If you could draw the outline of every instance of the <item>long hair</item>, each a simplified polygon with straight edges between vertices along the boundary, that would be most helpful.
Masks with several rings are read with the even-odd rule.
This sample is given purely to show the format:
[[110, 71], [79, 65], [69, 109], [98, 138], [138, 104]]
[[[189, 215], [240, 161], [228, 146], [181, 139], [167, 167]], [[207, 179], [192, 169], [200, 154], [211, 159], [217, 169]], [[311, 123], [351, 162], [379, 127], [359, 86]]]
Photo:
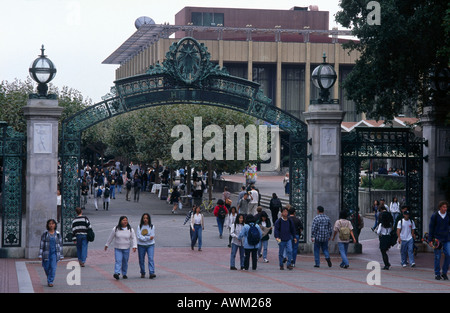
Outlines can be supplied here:
[[144, 225], [144, 217], [147, 216], [148, 218], [148, 223], [151, 229], [152, 227], [153, 229], [153, 226], [151, 222], [151, 219], [150, 214], [146, 213], [144, 213], [141, 218], [139, 227], [142, 229], [142, 225]]
[[237, 215], [235, 221], [234, 220], [235, 225], [239, 224], [239, 219], [241, 216], [244, 217], [243, 223], [245, 223], [245, 215], [241, 213], [240, 213], [238, 214]]
[[[115, 229], [117, 232], [117, 230], [122, 228], [121, 221], [122, 223], [122, 220], [126, 218], [128, 220], [127, 216], [121, 216], [119, 219], [118, 225], [117, 225]], [[127, 229], [130, 230], [131, 228], [130, 223], [127, 223]]]

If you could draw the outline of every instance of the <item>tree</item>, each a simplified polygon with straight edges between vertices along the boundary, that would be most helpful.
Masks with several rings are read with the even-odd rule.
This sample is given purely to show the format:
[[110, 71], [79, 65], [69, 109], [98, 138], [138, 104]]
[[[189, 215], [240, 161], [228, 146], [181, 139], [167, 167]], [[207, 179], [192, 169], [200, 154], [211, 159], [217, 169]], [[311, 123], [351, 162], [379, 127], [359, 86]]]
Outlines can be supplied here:
[[[343, 83], [347, 98], [355, 102], [358, 113], [366, 112], [370, 118], [392, 120], [394, 116], [403, 113], [405, 107], [418, 114], [422, 112], [421, 107], [428, 105], [433, 96], [430, 88], [430, 69], [436, 66], [447, 66], [449, 61], [449, 39], [445, 39], [445, 28], [448, 32], [448, 17], [449, 13], [446, 1], [436, 0], [379, 0], [381, 17], [379, 25], [372, 25], [368, 20], [368, 15], [372, 12], [366, 1], [358, 0], [341, 0], [339, 5], [343, 9], [336, 14], [336, 21], [346, 28], [351, 28], [353, 33], [359, 40], [344, 44], [344, 48], [359, 51], [361, 55], [352, 71]], [[443, 24], [446, 17], [447, 25]]]

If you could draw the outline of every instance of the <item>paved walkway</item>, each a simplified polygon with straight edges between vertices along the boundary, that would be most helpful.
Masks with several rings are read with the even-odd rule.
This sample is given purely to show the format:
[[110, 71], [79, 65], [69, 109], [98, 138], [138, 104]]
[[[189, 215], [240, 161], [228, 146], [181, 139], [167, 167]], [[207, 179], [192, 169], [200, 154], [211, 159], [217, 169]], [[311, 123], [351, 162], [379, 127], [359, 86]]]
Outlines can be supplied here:
[[[388, 271], [379, 271], [378, 277], [372, 267], [367, 268], [370, 261], [382, 262], [378, 246], [378, 239], [370, 230], [373, 221], [367, 220], [360, 238], [363, 246], [363, 254], [349, 255], [350, 269], [339, 268], [340, 257], [337, 253], [332, 255], [333, 266], [329, 268], [322, 257], [321, 268], [313, 268], [313, 254], [299, 254], [296, 266], [292, 271], [279, 269], [277, 244], [272, 236], [269, 242], [268, 263], [258, 262], [258, 270], [240, 271], [229, 270], [230, 249], [228, 245], [228, 231], [224, 232], [223, 239], [219, 238], [215, 217], [206, 213], [206, 226], [203, 236], [203, 251], [190, 250], [188, 225], [183, 225], [188, 210], [184, 209], [171, 215], [171, 206], [165, 201], [159, 200], [154, 194], [143, 192], [139, 202], [125, 201], [125, 193], [119, 194], [111, 202], [109, 211], [95, 211], [91, 199], [85, 211], [95, 228], [96, 240], [89, 245], [88, 259], [85, 268], [73, 268], [72, 264], [77, 264], [76, 259], [67, 258], [59, 263], [53, 288], [47, 287], [45, 274], [39, 260], [0, 259], [0, 293], [22, 292], [45, 293], [177, 293], [253, 293], [265, 295], [272, 293], [332, 293], [414, 292], [450, 292], [450, 281], [435, 281], [433, 270], [433, 253], [421, 253], [416, 257], [416, 268], [401, 268], [399, 250], [394, 248], [389, 252], [392, 268]], [[121, 279], [117, 281], [112, 277], [114, 265], [114, 253], [112, 248], [105, 252], [103, 248], [109, 234], [121, 215], [128, 216], [131, 226], [136, 229], [143, 212], [149, 212], [156, 229], [156, 246], [155, 251], [156, 279], [140, 278], [137, 253], [131, 253], [127, 280]], [[380, 284], [372, 285], [367, 283], [378, 278]], [[79, 285], [72, 284], [74, 278], [79, 278]], [[272, 176], [268, 181], [277, 179]]]

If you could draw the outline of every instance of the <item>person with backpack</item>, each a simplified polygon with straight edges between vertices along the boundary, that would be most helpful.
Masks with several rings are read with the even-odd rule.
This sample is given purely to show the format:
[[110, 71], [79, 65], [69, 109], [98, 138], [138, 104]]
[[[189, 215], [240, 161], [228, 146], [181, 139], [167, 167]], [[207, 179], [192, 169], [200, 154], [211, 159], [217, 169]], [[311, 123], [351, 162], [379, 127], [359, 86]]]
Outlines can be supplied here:
[[105, 208], [108, 212], [110, 200], [110, 190], [109, 183], [106, 183], [106, 184], [103, 191], [103, 210], [105, 210]]
[[284, 270], [284, 264], [283, 266], [284, 256], [283, 254], [286, 250], [287, 269], [292, 270], [293, 266], [291, 265], [292, 257], [292, 241], [298, 242], [295, 236], [295, 229], [294, 224], [291, 219], [288, 218], [288, 208], [283, 208], [281, 212], [281, 216], [274, 224], [274, 236], [278, 244], [279, 248], [279, 262], [280, 270]]
[[256, 223], [255, 218], [252, 214], [247, 215], [245, 220], [245, 224], [237, 238], [239, 240], [243, 240], [244, 252], [244, 270], [249, 270], [250, 255], [252, 259], [252, 270], [257, 270], [257, 251], [260, 245], [260, 241], [262, 237], [262, 231], [260, 227]]
[[[443, 279], [448, 280], [447, 274], [450, 263], [450, 217], [447, 211], [448, 209], [448, 201], [441, 201], [438, 205], [438, 211], [434, 213], [431, 217], [429, 225], [429, 237], [428, 239], [430, 244], [434, 239], [439, 240], [441, 247], [434, 249], [434, 265], [435, 279], [438, 280]], [[441, 272], [441, 254], [443, 253], [445, 257], [444, 262], [442, 266], [442, 275]]]
[[402, 267], [407, 267], [407, 258], [409, 258], [410, 266], [415, 267], [413, 248], [414, 244], [414, 230], [416, 229], [415, 224], [410, 218], [410, 212], [406, 210], [403, 214], [403, 220], [399, 221], [396, 227], [397, 229], [398, 242], [401, 246], [401, 263]]
[[213, 213], [216, 218], [219, 231], [219, 237], [222, 238], [223, 228], [223, 224], [224, 226], [225, 219], [228, 213], [228, 211], [222, 199], [219, 199], [215, 208], [214, 209]]
[[349, 267], [349, 263], [347, 255], [350, 239], [353, 239], [354, 244], [356, 241], [355, 237], [353, 233], [353, 227], [351, 221], [347, 220], [347, 216], [348, 216], [346, 211], [341, 211], [339, 215], [339, 219], [335, 222], [334, 227], [334, 232], [333, 236], [332, 241], [334, 241], [337, 234], [338, 234], [338, 246], [342, 261], [340, 267], [345, 269]]
[[269, 208], [271, 212], [272, 218], [272, 223], [276, 223], [274, 222], [278, 219], [278, 215], [282, 207], [282, 204], [276, 193], [273, 193], [269, 204]]
[[235, 261], [236, 255], [239, 250], [240, 262], [240, 269], [243, 270], [244, 268], [245, 252], [242, 240], [238, 239], [240, 233], [244, 226], [244, 214], [240, 213], [236, 217], [234, 223], [233, 221], [230, 231], [231, 232], [232, 242], [230, 260], [230, 270], [238, 270], [235, 266]]

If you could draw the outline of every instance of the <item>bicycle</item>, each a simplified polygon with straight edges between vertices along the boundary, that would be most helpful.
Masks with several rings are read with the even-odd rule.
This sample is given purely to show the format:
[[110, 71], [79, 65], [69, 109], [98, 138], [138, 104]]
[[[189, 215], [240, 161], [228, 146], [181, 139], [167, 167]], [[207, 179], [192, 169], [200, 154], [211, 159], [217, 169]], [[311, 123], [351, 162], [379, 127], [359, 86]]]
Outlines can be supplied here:
[[200, 205], [201, 209], [206, 211], [207, 212], [211, 213], [212, 212], [214, 208], [214, 203], [212, 202], [216, 199], [214, 198], [210, 199], [212, 200], [207, 199], [203, 200], [201, 204]]

